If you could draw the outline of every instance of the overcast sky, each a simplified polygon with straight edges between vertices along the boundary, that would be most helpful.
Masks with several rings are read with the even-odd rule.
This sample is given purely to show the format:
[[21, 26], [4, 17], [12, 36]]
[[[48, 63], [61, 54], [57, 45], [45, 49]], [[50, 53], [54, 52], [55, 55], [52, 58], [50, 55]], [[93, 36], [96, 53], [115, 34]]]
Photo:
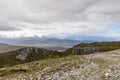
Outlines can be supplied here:
[[40, 36], [38, 37], [47, 36], [52, 36], [60, 38], [65, 38], [69, 36], [75, 35], [88, 36], [107, 37], [112, 37], [118, 39], [120, 39], [120, 0], [0, 0], [0, 36], [3, 37], [8, 37], [12, 38], [21, 37], [27, 37]]

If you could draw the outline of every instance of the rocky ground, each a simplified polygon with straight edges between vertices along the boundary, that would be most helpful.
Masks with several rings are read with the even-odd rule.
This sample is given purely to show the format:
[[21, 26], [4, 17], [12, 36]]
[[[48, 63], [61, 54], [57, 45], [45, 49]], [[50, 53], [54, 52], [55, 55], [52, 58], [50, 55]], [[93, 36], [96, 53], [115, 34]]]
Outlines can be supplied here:
[[104, 52], [97, 53], [86, 55], [73, 55], [66, 57], [54, 59], [49, 59], [38, 61], [28, 63], [24, 64], [22, 64], [14, 66], [3, 68], [0, 69], [0, 80], [120, 80], [120, 50], [114, 50], [116, 51]]

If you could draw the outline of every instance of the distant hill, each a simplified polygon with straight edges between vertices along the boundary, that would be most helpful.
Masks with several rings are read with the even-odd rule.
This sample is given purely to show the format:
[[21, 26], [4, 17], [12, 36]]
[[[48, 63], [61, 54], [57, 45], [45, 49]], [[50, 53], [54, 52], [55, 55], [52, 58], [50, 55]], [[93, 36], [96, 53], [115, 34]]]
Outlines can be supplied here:
[[29, 37], [25, 38], [14, 38], [16, 39], [12, 38], [8, 39], [10, 38], [5, 39], [7, 38], [0, 38], [0, 42], [14, 45], [27, 46], [42, 47], [40, 48], [44, 47], [42, 48], [47, 47], [71, 47], [76, 44], [78, 44], [82, 42], [90, 42], [92, 41], [80, 40], [64, 39], [54, 38], [50, 38], [46, 37], [48, 38], [44, 37], [41, 38], [37, 37]]
[[29, 39], [25, 39], [20, 41], [15, 44], [19, 45], [28, 46], [43, 47], [41, 48], [48, 47], [70, 47], [76, 44], [80, 43], [80, 41], [74, 40], [64, 39], [50, 38], [27, 38]]
[[0, 43], [0, 53], [11, 51], [21, 48], [23, 47], [20, 46], [8, 45], [9, 44]]
[[78, 48], [91, 47], [99, 47], [100, 51], [99, 49], [99, 52], [103, 52], [115, 50], [120, 49], [120, 42], [119, 41], [117, 42], [100, 42], [86, 43], [81, 43], [74, 46], [73, 47], [66, 50], [66, 53], [72, 54], [72, 50], [77, 47]]

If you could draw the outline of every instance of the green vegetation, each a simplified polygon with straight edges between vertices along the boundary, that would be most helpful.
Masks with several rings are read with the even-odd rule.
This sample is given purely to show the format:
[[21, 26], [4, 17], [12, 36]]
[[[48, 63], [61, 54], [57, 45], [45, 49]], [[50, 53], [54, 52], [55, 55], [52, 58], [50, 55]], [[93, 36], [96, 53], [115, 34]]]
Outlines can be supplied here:
[[13, 51], [9, 53], [0, 53], [0, 69], [2, 67], [11, 66], [12, 65], [17, 64], [18, 59], [16, 57], [18, 54]]
[[15, 57], [17, 56], [21, 53], [17, 53], [24, 49], [25, 48], [21, 48], [23, 49], [20, 49], [13, 51], [5, 53], [0, 53], [0, 68], [14, 65], [18, 64], [25, 63], [33, 61], [46, 59], [53, 58], [57, 58], [65, 56], [68, 56], [62, 52], [53, 51], [44, 49], [38, 49], [38, 51], [36, 54], [35, 51], [31, 51], [27, 56], [25, 60], [21, 60]]
[[27, 62], [32, 61], [46, 59], [53, 58], [57, 58], [61, 57], [66, 56], [63, 52], [51, 51], [52, 50], [39, 49], [38, 53], [35, 53], [33, 52], [28, 55], [26, 59]]
[[83, 47], [99, 47], [100, 48], [100, 52], [104, 52], [109, 51], [120, 49], [120, 42], [95, 42], [93, 43], [82, 43], [74, 46], [74, 47], [67, 50], [66, 49], [66, 53], [70, 53], [69, 54], [71, 53], [73, 48], [78, 47], [82, 48]]
[[89, 47], [90, 46], [99, 47], [101, 52], [110, 51], [118, 49], [120, 49], [120, 42], [95, 42], [93, 43], [88, 44], [86, 43], [79, 44], [73, 47]]
[[[1, 68], [0, 70], [1, 74], [0, 72], [0, 77], [3, 76], [5, 76], [13, 74], [27, 73], [31, 72], [29, 73], [32, 73], [34, 69], [34, 71], [42, 70], [47, 66], [52, 66], [52, 68], [49, 72], [49, 73], [48, 72], [44, 74], [48, 74], [53, 72], [54, 72], [54, 73], [63, 69], [60, 68], [66, 68], [63, 70], [67, 71], [65, 70], [70, 70], [68, 69], [74, 67], [72, 66], [78, 67], [78, 66], [76, 62], [71, 64], [69, 63], [71, 62], [62, 64], [62, 62], [67, 62], [72, 60], [73, 61], [77, 59], [80, 61], [78, 62], [82, 64], [83, 63], [81, 59], [84, 59], [84, 56], [78, 56], [70, 55], [65, 57], [59, 58], [55, 58], [47, 59], [39, 61], [38, 59], [38, 61], [34, 61], [27, 63], [17, 65], [13, 66], [10, 66], [6, 68]], [[67, 66], [70, 68], [65, 67]], [[61, 65], [58, 65], [59, 64]]]
[[21, 53], [17, 53], [23, 50], [25, 48], [23, 48], [13, 51], [5, 53], [0, 53], [0, 68], [10, 66], [19, 64], [24, 63], [30, 62], [38, 60], [49, 59], [53, 59], [67, 56], [72, 54], [72, 49], [75, 47], [90, 47], [95, 46], [93, 47], [98, 47], [100, 48], [100, 52], [110, 51], [118, 49], [120, 49], [120, 42], [97, 42], [93, 43], [83, 43], [76, 45], [72, 48], [69, 49], [64, 52], [53, 51], [51, 50], [41, 49], [39, 48], [37, 53], [36, 54], [34, 50], [29, 53], [25, 59], [26, 60], [22, 60], [15, 57], [17, 56]]

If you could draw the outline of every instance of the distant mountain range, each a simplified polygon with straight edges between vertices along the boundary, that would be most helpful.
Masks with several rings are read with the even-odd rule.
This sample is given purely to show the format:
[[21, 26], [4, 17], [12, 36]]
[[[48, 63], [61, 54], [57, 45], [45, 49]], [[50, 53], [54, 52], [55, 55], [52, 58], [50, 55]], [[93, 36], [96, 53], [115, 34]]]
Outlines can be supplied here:
[[60, 46], [58, 47], [63, 46], [61, 47], [66, 46], [71, 46], [80, 42], [76, 40], [59, 39], [53, 38], [36, 38], [38, 37], [34, 38], [33, 37], [31, 38], [23, 38], [9, 39], [0, 39], [0, 42], [13, 45], [17, 45], [28, 46], [33, 46], [44, 47], [48, 46], [47, 47], [52, 46], [56, 47], [54, 46]]
[[88, 39], [84, 40], [86, 39], [81, 40], [77, 40], [73, 38], [74, 39], [65, 39], [53, 38], [41, 37], [43, 38], [35, 37], [29, 37], [25, 38], [21, 37], [23, 38], [0, 38], [0, 42], [3, 43], [14, 45], [18, 45], [22, 46], [20, 45], [25, 46], [31, 46], [46, 47], [50, 47], [48, 46], [53, 47], [51, 46], [56, 47], [70, 47], [76, 44], [84, 42], [87, 43], [94, 42], [94, 40], [86, 40]]
[[107, 42], [114, 40], [113, 41], [115, 40], [110, 38], [96, 37], [82, 36], [77, 36], [77, 39], [75, 34], [74, 36], [73, 34], [73, 37], [69, 37], [64, 39], [52, 37], [36, 37], [38, 36], [30, 37], [26, 37], [12, 38], [6, 38], [0, 37], [0, 43], [10, 44], [10, 45], [25, 46], [29, 46], [48, 49], [52, 50], [50, 49], [55, 50], [53, 49], [58, 50], [66, 50], [64, 49], [69, 48], [73, 46], [74, 45], [81, 43], [85, 43], [98, 42], [104, 42], [102, 41]]

